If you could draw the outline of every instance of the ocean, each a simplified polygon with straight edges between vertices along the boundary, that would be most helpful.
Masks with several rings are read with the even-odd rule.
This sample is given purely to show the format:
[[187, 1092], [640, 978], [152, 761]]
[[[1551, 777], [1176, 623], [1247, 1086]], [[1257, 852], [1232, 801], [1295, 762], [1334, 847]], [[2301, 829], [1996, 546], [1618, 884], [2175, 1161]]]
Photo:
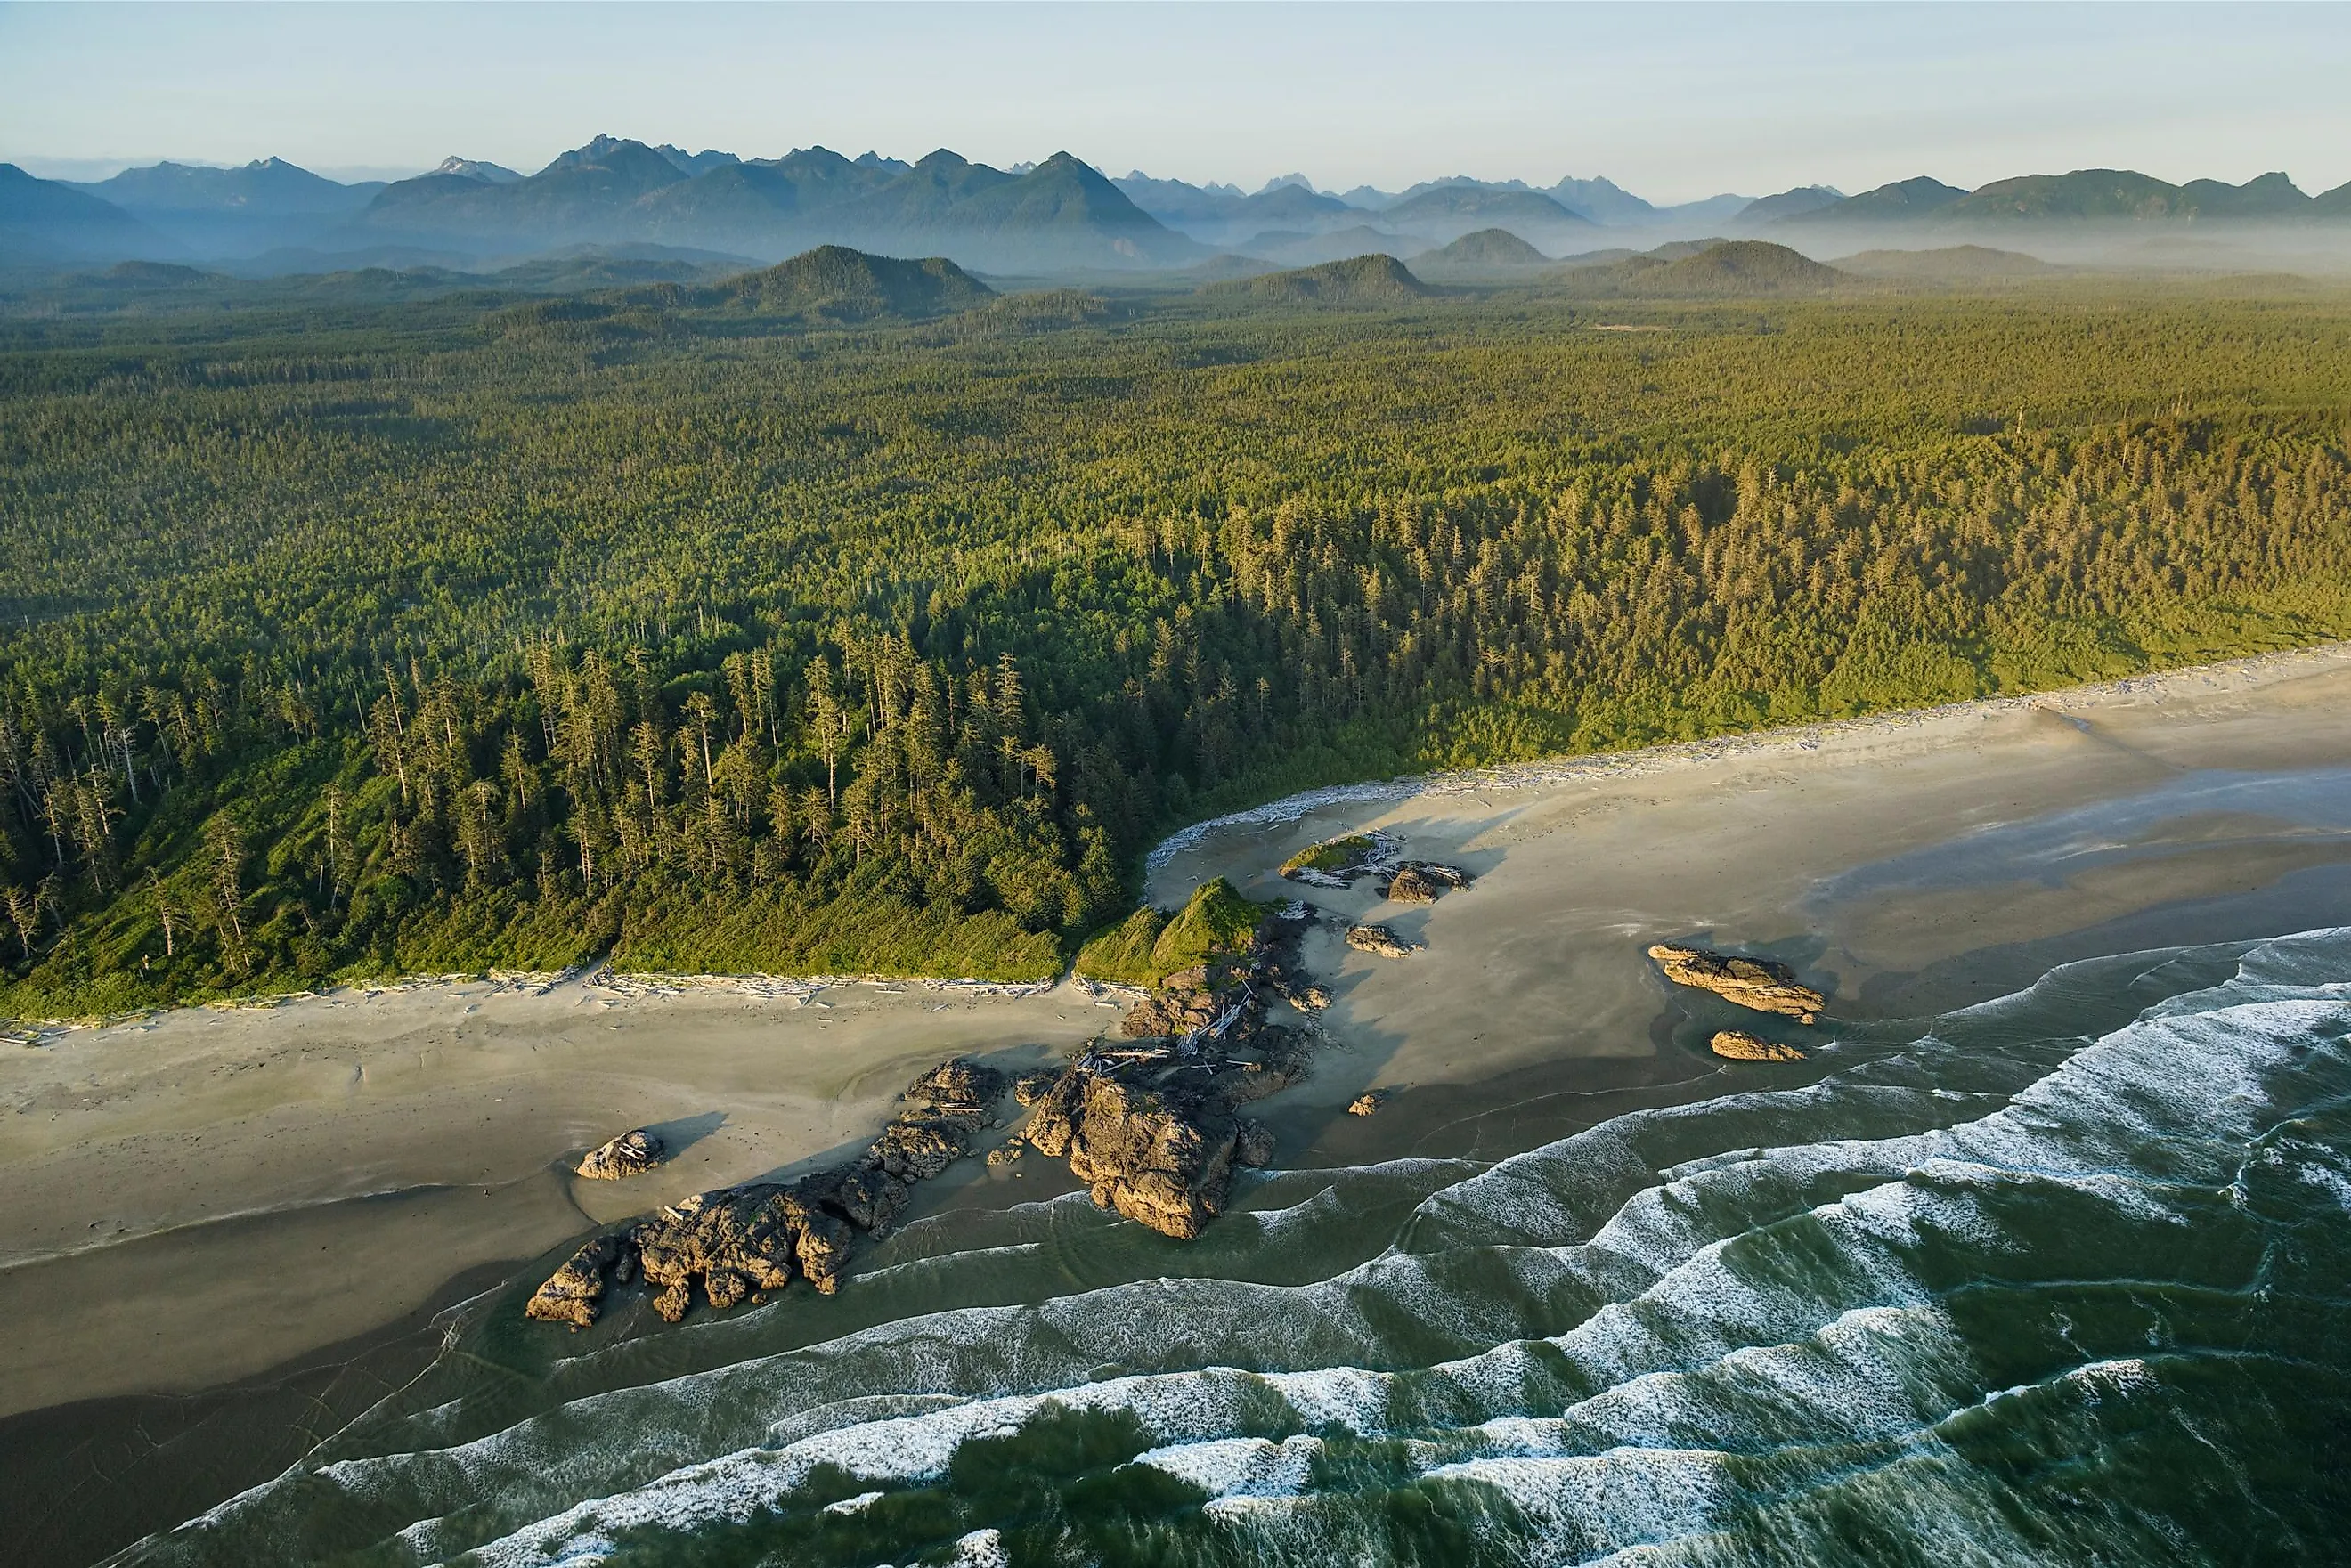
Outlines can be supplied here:
[[1101, 1215], [1082, 1195], [919, 1219], [877, 1250], [834, 1299], [794, 1288], [766, 1306], [665, 1327], [632, 1307], [574, 1336], [519, 1318], [534, 1271], [455, 1313], [439, 1355], [284, 1474], [118, 1556], [134, 1564], [1067, 1564], [1472, 1563], [2105, 1564], [2351, 1562], [2351, 928], [2122, 955], [2063, 965], [2011, 996], [1932, 1018], [1823, 1026], [1809, 1062], [1707, 1073], [1702, 1040], [1726, 1019], [1700, 997], [1672, 1037], [1704, 1088], [1623, 1110], [1502, 1158], [1436, 1157], [1256, 1175], [1206, 1238], [1187, 1248]]

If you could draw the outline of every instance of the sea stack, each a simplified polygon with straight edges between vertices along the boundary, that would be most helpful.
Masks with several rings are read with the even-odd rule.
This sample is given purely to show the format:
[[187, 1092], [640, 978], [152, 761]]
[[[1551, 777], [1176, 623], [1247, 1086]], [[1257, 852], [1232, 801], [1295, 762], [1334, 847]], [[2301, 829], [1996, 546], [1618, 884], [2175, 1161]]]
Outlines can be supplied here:
[[1771, 959], [1726, 955], [1704, 949], [1661, 944], [1650, 946], [1648, 953], [1673, 983], [1708, 990], [1733, 1003], [1755, 1010], [1789, 1017], [1807, 1024], [1815, 1022], [1825, 1000], [1821, 993], [1798, 983], [1794, 970]]

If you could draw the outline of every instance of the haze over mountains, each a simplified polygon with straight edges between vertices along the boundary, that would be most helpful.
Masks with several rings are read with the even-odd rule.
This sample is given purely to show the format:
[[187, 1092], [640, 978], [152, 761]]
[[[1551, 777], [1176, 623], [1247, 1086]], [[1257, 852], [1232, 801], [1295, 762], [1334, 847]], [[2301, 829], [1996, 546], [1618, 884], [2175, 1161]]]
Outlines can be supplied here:
[[91, 183], [47, 182], [0, 163], [0, 266], [57, 267], [138, 260], [208, 263], [251, 274], [431, 264], [462, 269], [589, 247], [768, 263], [828, 244], [888, 256], [941, 256], [977, 271], [1011, 275], [1108, 275], [1194, 269], [1228, 256], [1297, 268], [1374, 253], [1411, 258], [1481, 235], [1454, 264], [1510, 266], [1708, 235], [1761, 237], [1823, 256], [1865, 247], [2032, 241], [2042, 250], [2262, 235], [2305, 256], [2351, 250], [2351, 184], [2313, 196], [2276, 172], [2237, 185], [2204, 179], [2176, 185], [2137, 172], [2095, 170], [2003, 179], [1970, 192], [1924, 175], [1851, 195], [1817, 183], [1759, 198], [1728, 194], [1678, 206], [1656, 206], [1602, 178], [1565, 178], [1547, 186], [1458, 177], [1401, 190], [1318, 191], [1303, 175], [1286, 175], [1254, 192], [1133, 173], [1114, 180], [1065, 151], [1035, 164], [998, 170], [942, 149], [912, 163], [870, 152], [853, 159], [818, 146], [761, 160], [600, 135], [530, 174], [461, 155], [410, 180], [340, 184], [274, 157], [227, 169], [164, 162]]

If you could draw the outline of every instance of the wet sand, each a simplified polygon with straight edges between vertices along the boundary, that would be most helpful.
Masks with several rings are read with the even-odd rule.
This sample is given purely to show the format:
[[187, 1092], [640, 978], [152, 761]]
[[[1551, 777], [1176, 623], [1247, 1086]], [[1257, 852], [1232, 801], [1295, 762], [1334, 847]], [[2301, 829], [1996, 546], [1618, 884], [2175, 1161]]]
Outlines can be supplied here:
[[[2036, 698], [1452, 779], [1210, 828], [1154, 868], [1149, 893], [1166, 904], [1214, 873], [1262, 898], [1302, 894], [1341, 920], [1380, 918], [1425, 947], [1392, 961], [1345, 949], [1334, 924], [1310, 936], [1306, 957], [1336, 997], [1314, 1077], [1264, 1105], [1289, 1165], [1343, 1164], [1407, 1151], [1496, 1155], [1652, 1095], [1684, 1096], [1735, 1074], [1673, 1037], [1684, 1005], [1639, 954], [1653, 940], [1685, 938], [1781, 955], [1834, 997], [1823, 1039], [1844, 1019], [1928, 1012], [1999, 995], [2070, 956], [2351, 922], [2351, 648], [2335, 648]], [[869, 986], [654, 993], [573, 980], [543, 991], [479, 981], [313, 998], [260, 1010], [194, 1009], [0, 1051], [0, 1303], [13, 1343], [0, 1374], [0, 1416], [103, 1398], [192, 1395], [367, 1342], [441, 1301], [459, 1276], [491, 1280], [590, 1228], [709, 1186], [791, 1168], [870, 1138], [905, 1081], [950, 1052], [982, 1051], [1040, 1062], [1115, 1024], [1117, 1011], [1075, 985], [1026, 997]], [[1418, 909], [1384, 904], [1373, 890], [1301, 890], [1272, 874], [1288, 853], [1326, 836], [1372, 826], [1399, 834], [1412, 855], [1461, 862], [1479, 883]], [[652, 1124], [678, 1153], [658, 1174], [621, 1185], [579, 1182], [567, 1162], [597, 1140]], [[1035, 1194], [977, 1174], [926, 1202], [987, 1202]], [[1377, 1118], [1343, 1116], [1345, 1102], [1370, 1086], [1401, 1091]]]
[[[1154, 868], [1148, 894], [1164, 906], [1209, 875], [1225, 874], [1254, 898], [1302, 896], [1336, 918], [1309, 937], [1306, 956], [1335, 997], [1326, 1024], [1350, 1049], [1291, 1096], [1338, 1105], [1367, 1088], [1462, 1091], [1570, 1061], [1594, 1089], [1727, 1070], [1667, 1049], [1658, 1024], [1685, 1002], [1639, 955], [1653, 941], [1685, 940], [1781, 956], [1832, 998], [1829, 1020], [1929, 1012], [1999, 996], [2066, 959], [2144, 946], [2265, 935], [2351, 920], [2351, 647], [2340, 646], [2055, 694], [1654, 751], [1436, 779], [1402, 799], [1332, 800], [1212, 826]], [[1374, 828], [1399, 837], [1408, 856], [1452, 862], [1478, 874], [1476, 886], [1423, 907], [1385, 904], [1369, 881], [1343, 892], [1282, 882], [1273, 868], [1314, 841]], [[1393, 960], [1345, 948], [1338, 926], [1360, 919], [1383, 923], [1424, 949]]]
[[[1116, 1011], [1072, 985], [1026, 997], [858, 985], [829, 987], [809, 1000], [712, 989], [647, 997], [574, 980], [544, 991], [482, 981], [318, 997], [261, 1009], [192, 1009], [0, 1052], [0, 1319], [15, 1326], [0, 1381], [0, 1415], [106, 1395], [189, 1392], [243, 1378], [402, 1317], [466, 1270], [533, 1258], [574, 1234], [705, 1188], [782, 1170], [870, 1138], [907, 1082], [945, 1056], [971, 1048], [1043, 1058], [1114, 1024]], [[625, 1182], [581, 1182], [567, 1167], [585, 1147], [639, 1124], [660, 1131], [675, 1156], [653, 1173]]]

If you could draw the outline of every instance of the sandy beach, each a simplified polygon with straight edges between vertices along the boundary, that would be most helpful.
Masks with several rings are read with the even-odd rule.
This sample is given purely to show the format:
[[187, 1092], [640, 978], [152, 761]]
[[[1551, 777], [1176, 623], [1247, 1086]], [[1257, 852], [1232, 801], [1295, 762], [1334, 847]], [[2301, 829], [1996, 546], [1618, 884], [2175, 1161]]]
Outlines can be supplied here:
[[[1299, 893], [1272, 871], [1290, 852], [1333, 833], [1375, 826], [1479, 879], [1431, 907], [1386, 906], [1370, 888], [1308, 893], [1333, 916], [1382, 919], [1424, 948], [1400, 961], [1346, 950], [1332, 924], [1309, 936], [1307, 959], [1333, 992], [1325, 1051], [1311, 1080], [1268, 1104], [1288, 1164], [1347, 1161], [1426, 1144], [1441, 1126], [1465, 1153], [1509, 1134], [1458, 1130], [1494, 1101], [1684, 1082], [1728, 1071], [1667, 1039], [1675, 1001], [1640, 952], [1651, 941], [1686, 938], [1783, 956], [1833, 998], [1829, 1020], [1932, 1011], [1998, 995], [2069, 956], [2351, 921], [2351, 648], [2334, 647], [2037, 697], [1326, 796], [1190, 833], [1152, 870], [1149, 895], [1165, 904], [1220, 873], [1258, 898]], [[1116, 1024], [1115, 1004], [1074, 983], [1024, 996], [907, 985], [667, 987], [575, 977], [549, 987], [472, 980], [170, 1014], [0, 1049], [0, 1305], [14, 1331], [0, 1384], [0, 1416], [117, 1395], [192, 1392], [253, 1376], [426, 1309], [457, 1280], [535, 1258], [586, 1229], [696, 1190], [792, 1167], [871, 1136], [905, 1082], [948, 1053], [984, 1051], [1040, 1062]], [[580, 1182], [567, 1168], [582, 1148], [634, 1125], [654, 1126], [677, 1153], [659, 1172], [622, 1185]], [[1393, 1111], [1367, 1123], [1335, 1112], [1369, 1086], [1399, 1090]]]

